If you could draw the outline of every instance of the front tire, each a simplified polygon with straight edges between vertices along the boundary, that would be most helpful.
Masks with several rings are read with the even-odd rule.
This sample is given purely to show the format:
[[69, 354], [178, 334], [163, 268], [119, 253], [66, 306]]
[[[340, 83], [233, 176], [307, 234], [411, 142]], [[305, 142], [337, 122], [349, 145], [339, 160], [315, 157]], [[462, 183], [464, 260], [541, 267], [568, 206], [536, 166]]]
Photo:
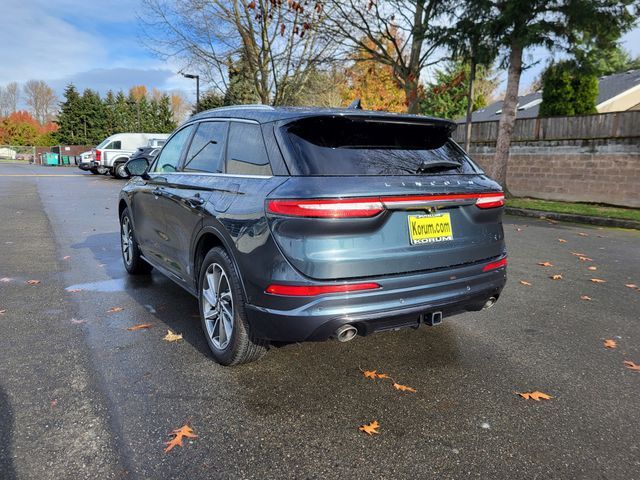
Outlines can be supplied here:
[[199, 303], [202, 328], [213, 357], [221, 365], [229, 366], [256, 361], [265, 354], [267, 350], [268, 342], [252, 337], [244, 308], [245, 299], [239, 276], [231, 259], [223, 248], [215, 247], [207, 254], [201, 266], [199, 280]]
[[152, 266], [143, 259], [134, 234], [132, 223], [128, 208], [125, 208], [120, 217], [121, 247], [122, 256], [124, 265], [128, 273], [134, 275], [147, 274], [152, 270]]
[[119, 163], [114, 166], [114, 170], [115, 174], [114, 173], [115, 178], [124, 179], [128, 178], [129, 176], [126, 171], [125, 167], [125, 163], [123, 162], [124, 163]]

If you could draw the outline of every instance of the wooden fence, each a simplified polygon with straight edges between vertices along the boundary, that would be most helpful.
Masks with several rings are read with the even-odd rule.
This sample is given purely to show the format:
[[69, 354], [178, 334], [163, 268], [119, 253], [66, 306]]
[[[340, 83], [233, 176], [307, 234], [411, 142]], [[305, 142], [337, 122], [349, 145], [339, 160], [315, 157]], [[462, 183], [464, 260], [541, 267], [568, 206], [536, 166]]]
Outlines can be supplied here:
[[[580, 116], [519, 119], [516, 121], [511, 142], [559, 141], [570, 140], [608, 139], [619, 138], [617, 139], [640, 137], [640, 111], [628, 111]], [[498, 132], [498, 121], [473, 122], [471, 138], [471, 143], [495, 143]], [[465, 124], [459, 124], [452, 137], [461, 144], [465, 139]]]

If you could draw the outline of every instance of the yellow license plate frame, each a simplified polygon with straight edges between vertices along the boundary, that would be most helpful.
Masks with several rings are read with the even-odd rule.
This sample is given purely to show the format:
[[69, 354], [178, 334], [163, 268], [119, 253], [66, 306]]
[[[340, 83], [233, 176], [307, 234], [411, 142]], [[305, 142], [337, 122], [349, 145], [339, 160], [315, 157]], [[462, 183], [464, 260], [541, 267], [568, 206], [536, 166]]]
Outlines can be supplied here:
[[447, 241], [452, 241], [454, 237], [451, 222], [450, 212], [444, 212], [442, 213], [423, 215], [408, 215], [409, 236], [411, 245], [435, 243]]

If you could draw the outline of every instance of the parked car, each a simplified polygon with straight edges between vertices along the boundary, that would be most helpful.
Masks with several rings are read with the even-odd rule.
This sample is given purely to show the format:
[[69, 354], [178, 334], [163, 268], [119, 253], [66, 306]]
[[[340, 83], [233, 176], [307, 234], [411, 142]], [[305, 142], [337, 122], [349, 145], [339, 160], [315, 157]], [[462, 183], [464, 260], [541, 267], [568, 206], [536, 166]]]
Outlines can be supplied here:
[[126, 168], [126, 164], [130, 161], [140, 158], [144, 158], [150, 164], [154, 158], [160, 150], [162, 145], [164, 144], [164, 140], [155, 143], [161, 143], [157, 146], [150, 146], [139, 148], [129, 159], [125, 164], [120, 164], [116, 172], [118, 178], [129, 178]]
[[87, 151], [82, 153], [77, 157], [76, 161], [78, 168], [84, 171], [89, 171], [92, 167], [91, 163], [93, 160], [93, 151]]
[[214, 359], [225, 366], [258, 359], [271, 343], [335, 338], [342, 341], [379, 331], [439, 324], [443, 318], [458, 313], [489, 308], [496, 302], [506, 281], [506, 254], [502, 222], [504, 196], [499, 185], [487, 176], [449, 136], [456, 124], [442, 119], [346, 109], [244, 107], [215, 109], [197, 114], [175, 131], [150, 166], [144, 158], [129, 162], [127, 168], [134, 177], [123, 187], [119, 197], [122, 257], [129, 274], [147, 273], [154, 267], [198, 298], [202, 327]]
[[112, 173], [115, 177], [118, 171], [123, 169], [124, 165], [129, 158], [139, 147], [148, 145], [151, 140], [158, 141], [167, 139], [169, 134], [151, 133], [120, 133], [108, 137], [93, 150], [93, 159], [90, 170], [93, 174], [103, 174]]

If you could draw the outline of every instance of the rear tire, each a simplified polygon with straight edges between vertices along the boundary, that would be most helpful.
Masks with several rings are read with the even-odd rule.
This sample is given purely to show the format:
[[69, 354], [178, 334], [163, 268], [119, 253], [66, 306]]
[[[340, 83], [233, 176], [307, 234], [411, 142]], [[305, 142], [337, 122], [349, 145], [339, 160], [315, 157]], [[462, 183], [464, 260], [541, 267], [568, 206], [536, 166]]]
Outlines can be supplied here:
[[89, 170], [92, 174], [97, 175], [98, 173], [97, 169], [95, 168], [90, 168]]
[[215, 361], [222, 365], [229, 366], [251, 362], [259, 359], [267, 352], [268, 342], [252, 337], [245, 310], [245, 299], [239, 276], [231, 259], [228, 254], [223, 248], [215, 247], [207, 254], [202, 263], [200, 271], [198, 287], [201, 322], [204, 334]]
[[143, 259], [136, 240], [131, 219], [128, 208], [125, 208], [120, 217], [121, 247], [121, 251], [124, 265], [128, 273], [134, 275], [147, 274], [152, 270], [152, 266]]

